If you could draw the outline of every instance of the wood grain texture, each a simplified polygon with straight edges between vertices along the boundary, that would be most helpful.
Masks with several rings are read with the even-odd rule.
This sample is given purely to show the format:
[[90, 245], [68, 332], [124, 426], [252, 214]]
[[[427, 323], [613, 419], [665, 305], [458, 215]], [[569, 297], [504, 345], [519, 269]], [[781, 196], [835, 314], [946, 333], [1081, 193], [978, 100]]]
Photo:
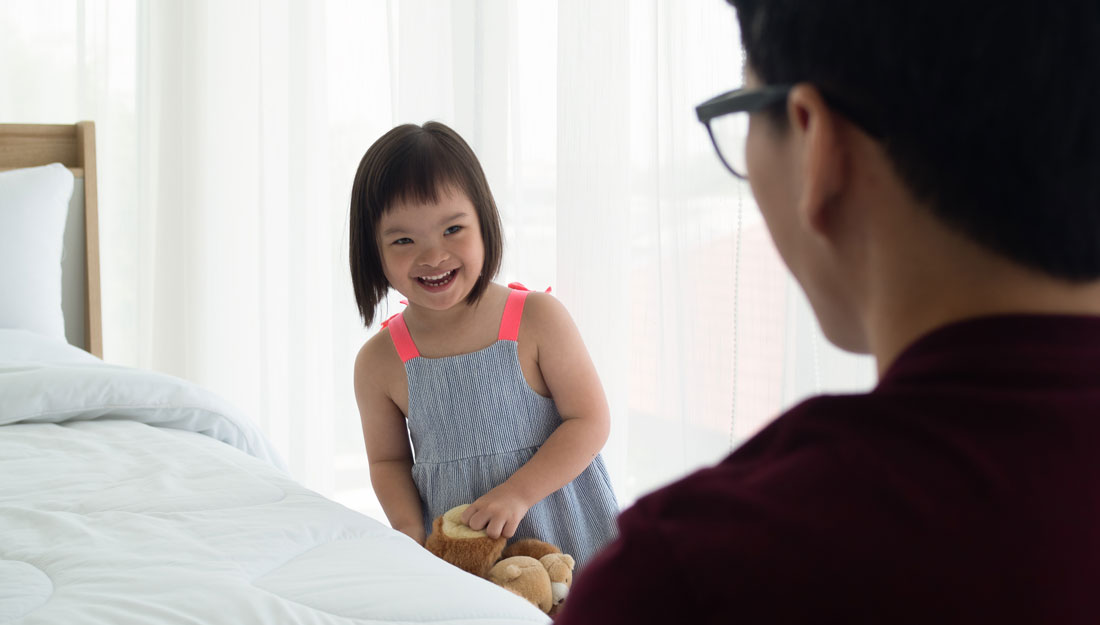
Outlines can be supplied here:
[[98, 191], [95, 149], [95, 122], [83, 121], [75, 124], [0, 124], [0, 171], [4, 170], [61, 163], [71, 170], [74, 176], [84, 180], [85, 256], [86, 299], [85, 306], [85, 344], [81, 347], [102, 359], [102, 329], [98, 221]]

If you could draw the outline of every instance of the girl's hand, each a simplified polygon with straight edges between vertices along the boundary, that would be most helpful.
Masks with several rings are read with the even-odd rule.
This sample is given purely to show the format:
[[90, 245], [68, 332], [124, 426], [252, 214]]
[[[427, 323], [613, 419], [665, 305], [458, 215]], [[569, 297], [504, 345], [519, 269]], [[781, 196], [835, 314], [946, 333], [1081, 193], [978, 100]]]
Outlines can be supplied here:
[[525, 500], [503, 485], [491, 490], [468, 506], [462, 515], [462, 520], [473, 530], [484, 530], [490, 538], [496, 539], [502, 536], [510, 538], [514, 535], [519, 523], [531, 506]]

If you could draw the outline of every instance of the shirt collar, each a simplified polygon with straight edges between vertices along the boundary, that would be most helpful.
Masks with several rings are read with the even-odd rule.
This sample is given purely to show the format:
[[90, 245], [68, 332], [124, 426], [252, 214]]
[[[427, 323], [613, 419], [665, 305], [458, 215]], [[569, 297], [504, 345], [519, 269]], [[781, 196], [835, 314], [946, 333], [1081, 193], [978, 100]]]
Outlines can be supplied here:
[[875, 391], [930, 382], [989, 382], [1004, 383], [1006, 378], [1017, 379], [1020, 384], [1048, 379], [1052, 376], [1062, 382], [1074, 379], [1100, 387], [1100, 316], [1015, 314], [975, 318], [948, 324], [930, 332], [917, 340], [904, 350], [880, 379]]

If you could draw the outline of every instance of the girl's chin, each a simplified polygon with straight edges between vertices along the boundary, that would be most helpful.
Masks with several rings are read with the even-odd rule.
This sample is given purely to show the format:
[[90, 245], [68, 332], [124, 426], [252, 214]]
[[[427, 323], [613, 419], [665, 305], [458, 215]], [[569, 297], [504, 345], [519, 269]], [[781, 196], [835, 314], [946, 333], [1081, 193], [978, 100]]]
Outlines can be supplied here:
[[462, 291], [453, 287], [447, 289], [432, 291], [415, 287], [411, 296], [405, 293], [405, 299], [412, 305], [429, 310], [442, 311], [448, 310], [464, 302], [470, 290]]

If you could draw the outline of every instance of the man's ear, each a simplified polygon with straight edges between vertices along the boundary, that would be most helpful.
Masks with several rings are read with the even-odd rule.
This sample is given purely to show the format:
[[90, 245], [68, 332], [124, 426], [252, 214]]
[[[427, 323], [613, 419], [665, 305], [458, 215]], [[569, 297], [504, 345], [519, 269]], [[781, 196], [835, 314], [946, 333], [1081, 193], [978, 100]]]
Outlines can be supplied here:
[[798, 200], [797, 210], [800, 218], [812, 231], [820, 235], [828, 235], [830, 223], [835, 216], [831, 215], [834, 199], [841, 193], [846, 182], [848, 156], [842, 138], [839, 118], [827, 105], [823, 97], [816, 87], [803, 83], [793, 87], [787, 99], [788, 120], [798, 150], [802, 176], [801, 195]]

